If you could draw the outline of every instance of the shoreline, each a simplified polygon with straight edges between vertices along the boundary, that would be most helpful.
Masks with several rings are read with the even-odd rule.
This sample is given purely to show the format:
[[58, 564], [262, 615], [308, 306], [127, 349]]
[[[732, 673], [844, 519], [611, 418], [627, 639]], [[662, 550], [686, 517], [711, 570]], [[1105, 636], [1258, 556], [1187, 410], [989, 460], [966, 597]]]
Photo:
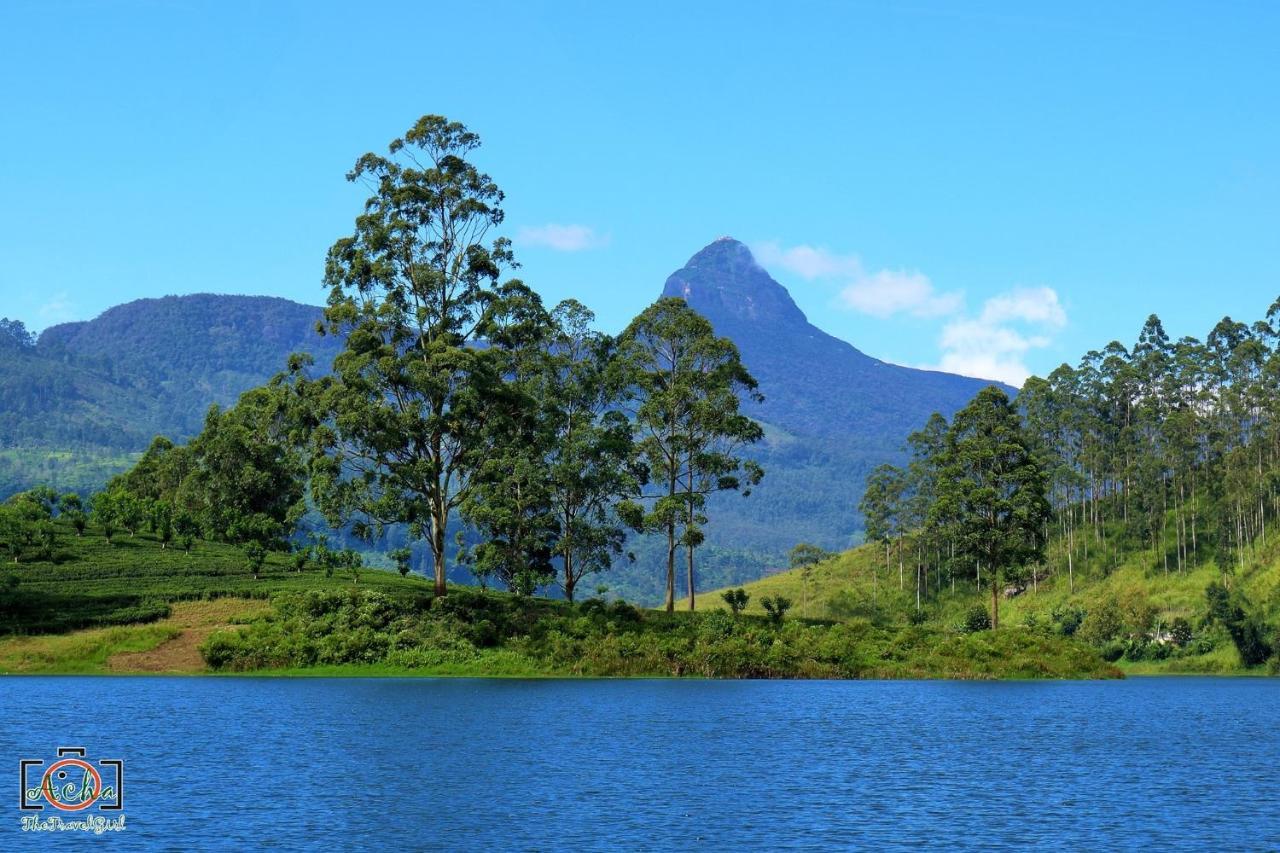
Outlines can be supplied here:
[[560, 673], [469, 673], [382, 668], [376, 665], [361, 666], [255, 670], [242, 672], [182, 671], [151, 672], [147, 671], [82, 672], [35, 671], [0, 672], [0, 679], [41, 678], [100, 678], [123, 679], [151, 678], [274, 679], [451, 680], [606, 681], [638, 681], [765, 682], [802, 681], [838, 683], [845, 682], [1017, 682], [1021, 683], [1090, 681], [1103, 682], [1156, 679], [1212, 679], [1225, 680], [1274, 678], [1265, 672], [1240, 671], [1211, 673], [1188, 671], [1126, 673], [1121, 667], [1119, 677], [1054, 677], [1036, 678], [998, 677], [986, 678], [949, 676], [902, 678], [871, 676], [863, 678], [811, 678], [795, 677], [761, 678], [718, 677], [696, 675], [596, 675]]

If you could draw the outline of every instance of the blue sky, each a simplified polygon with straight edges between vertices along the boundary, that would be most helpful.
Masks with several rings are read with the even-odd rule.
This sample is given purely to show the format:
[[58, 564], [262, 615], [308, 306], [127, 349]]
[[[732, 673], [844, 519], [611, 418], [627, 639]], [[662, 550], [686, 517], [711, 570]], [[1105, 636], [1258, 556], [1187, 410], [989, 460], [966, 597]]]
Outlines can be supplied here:
[[272, 294], [319, 304], [324, 251], [349, 228], [363, 196], [342, 177], [360, 153], [381, 149], [422, 114], [436, 112], [465, 123], [485, 139], [478, 160], [507, 192], [507, 231], [516, 238], [522, 277], [551, 301], [573, 295], [596, 310], [602, 327], [614, 331], [656, 296], [666, 276], [709, 240], [728, 234], [748, 242], [816, 324], [880, 358], [1015, 381], [1117, 338], [1129, 343], [1151, 311], [1161, 314], [1170, 333], [1203, 335], [1223, 314], [1256, 320], [1280, 293], [1280, 4], [1257, 2], [1044, 4], [909, 2], [604, 4], [8, 2], [0, 6], [0, 247], [0, 312], [39, 328], [140, 297], [204, 291]]

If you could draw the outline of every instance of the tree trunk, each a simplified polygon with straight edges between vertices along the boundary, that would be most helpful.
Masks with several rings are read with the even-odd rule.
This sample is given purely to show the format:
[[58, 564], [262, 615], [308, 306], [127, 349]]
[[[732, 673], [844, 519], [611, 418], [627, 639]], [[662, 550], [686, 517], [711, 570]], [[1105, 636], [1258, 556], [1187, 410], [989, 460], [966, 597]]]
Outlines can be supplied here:
[[668, 522], [667, 529], [668, 550], [667, 559], [665, 608], [668, 613], [674, 613], [674, 597], [675, 557], [676, 550], [675, 523], [673, 518]]
[[431, 537], [430, 544], [432, 552], [434, 567], [434, 596], [443, 596], [447, 595], [445, 553], [445, 526], [448, 519], [439, 517], [439, 510], [437, 507], [431, 517]]
[[689, 610], [694, 611], [696, 606], [695, 597], [694, 566], [694, 547], [691, 545], [687, 545], [687, 572], [688, 594]]
[[577, 579], [573, 576], [572, 559], [571, 554], [567, 552], [563, 555], [564, 565], [564, 588], [567, 601], [571, 604], [574, 602], [574, 592]]
[[1070, 534], [1068, 534], [1067, 547], [1067, 557], [1069, 573], [1069, 588], [1071, 593], [1074, 594], [1074, 575], [1072, 549], [1070, 539]]
[[[873, 561], [871, 565], [871, 570], [873, 581], [873, 607], [878, 607], [878, 568]], [[886, 539], [885, 546], [886, 572], [888, 571], [889, 549], [888, 541]]]
[[902, 551], [903, 547], [903, 541], [901, 537], [899, 537], [898, 544], [899, 579], [900, 583], [900, 591], [905, 589], [903, 555]]
[[991, 572], [992, 578], [991, 582], [992, 594], [992, 630], [998, 629], [999, 625], [999, 614], [998, 577], [998, 572]]
[[918, 613], [921, 609], [921, 564], [917, 558], [916, 577], [916, 610]]

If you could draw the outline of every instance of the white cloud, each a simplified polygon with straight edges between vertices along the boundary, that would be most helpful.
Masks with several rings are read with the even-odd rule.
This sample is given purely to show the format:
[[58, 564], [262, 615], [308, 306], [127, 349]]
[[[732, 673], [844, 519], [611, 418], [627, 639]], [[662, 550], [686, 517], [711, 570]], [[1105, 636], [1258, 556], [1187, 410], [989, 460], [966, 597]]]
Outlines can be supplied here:
[[753, 254], [764, 268], [782, 268], [809, 280], [821, 278], [854, 277], [863, 276], [864, 268], [858, 255], [839, 255], [824, 248], [802, 245], [784, 249], [776, 242], [766, 242], [752, 246]]
[[576, 224], [547, 224], [539, 226], [522, 226], [517, 231], [516, 242], [530, 246], [539, 246], [562, 252], [575, 252], [602, 247], [609, 242], [608, 236], [597, 235], [594, 229], [588, 226]]
[[1041, 324], [1053, 327], [1060, 327], [1066, 324], [1066, 316], [1055, 291], [1047, 287], [1017, 289], [990, 299], [985, 303], [982, 316], [987, 322], [997, 323], [1015, 320]]
[[784, 247], [774, 241], [751, 247], [762, 267], [785, 270], [806, 280], [830, 283], [839, 287], [836, 304], [882, 320], [898, 316], [943, 321], [937, 340], [938, 362], [919, 365], [924, 368], [1021, 385], [1031, 373], [1025, 362], [1029, 354], [1052, 343], [1050, 334], [1066, 325], [1067, 317], [1056, 292], [1047, 286], [1014, 288], [986, 299], [975, 316], [966, 311], [963, 291], [939, 291], [925, 273], [909, 269], [868, 271], [858, 255], [837, 253], [825, 248], [803, 245]]
[[1067, 318], [1055, 291], [1047, 287], [1016, 289], [987, 299], [977, 317], [963, 317], [947, 322], [937, 342], [942, 352], [939, 363], [928, 367], [958, 374], [996, 380], [1019, 387], [1031, 373], [1025, 362], [1028, 352], [1051, 345], [1051, 338], [1045, 333], [1065, 326]]
[[55, 294], [46, 302], [39, 307], [36, 313], [43, 328], [76, 319], [75, 307], [66, 292], [62, 291]]
[[963, 295], [958, 292], [940, 293], [935, 290], [929, 277], [918, 271], [908, 269], [867, 271], [858, 255], [835, 253], [825, 248], [802, 245], [786, 248], [773, 241], [753, 246], [754, 253], [763, 267], [785, 269], [807, 280], [823, 279], [837, 281], [841, 286], [837, 301], [842, 306], [883, 319], [900, 313], [922, 318], [946, 316], [956, 312], [963, 306]]
[[882, 270], [869, 275], [864, 275], [845, 287], [840, 294], [840, 301], [849, 307], [882, 319], [901, 313], [927, 318], [953, 314], [963, 306], [963, 295], [957, 292], [939, 293], [935, 291], [929, 278], [918, 271], [900, 270]]

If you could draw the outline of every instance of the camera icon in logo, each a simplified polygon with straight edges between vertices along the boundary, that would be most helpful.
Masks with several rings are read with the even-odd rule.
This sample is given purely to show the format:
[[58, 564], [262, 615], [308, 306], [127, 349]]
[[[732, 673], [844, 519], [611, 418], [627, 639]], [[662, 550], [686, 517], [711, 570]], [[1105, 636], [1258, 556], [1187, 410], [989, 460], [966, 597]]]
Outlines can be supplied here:
[[44, 811], [47, 806], [62, 812], [79, 812], [93, 807], [103, 811], [123, 811], [123, 787], [124, 763], [122, 759], [106, 759], [88, 760], [84, 747], [59, 747], [56, 760], [26, 759], [20, 760], [21, 809], [25, 811]]

